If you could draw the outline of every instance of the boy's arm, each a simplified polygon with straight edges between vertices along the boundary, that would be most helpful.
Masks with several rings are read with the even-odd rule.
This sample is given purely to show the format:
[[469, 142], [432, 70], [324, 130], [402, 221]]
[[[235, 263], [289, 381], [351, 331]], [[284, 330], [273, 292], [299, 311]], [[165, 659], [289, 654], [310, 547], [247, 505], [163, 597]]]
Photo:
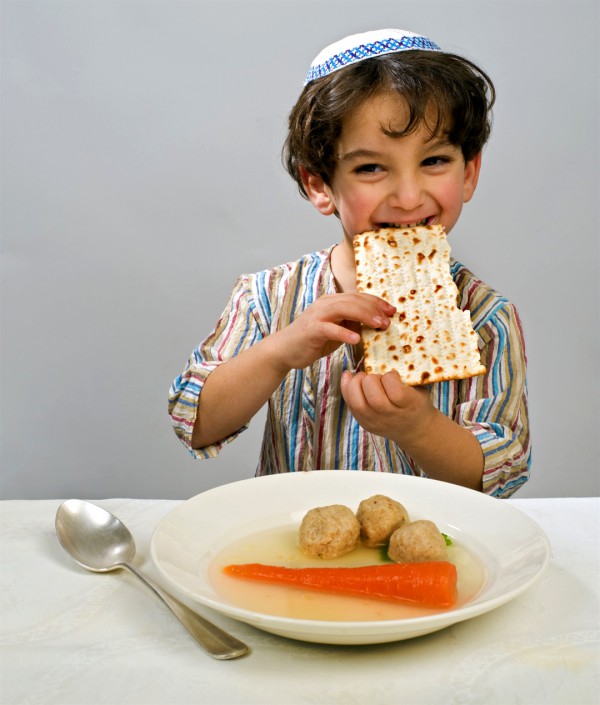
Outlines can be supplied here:
[[500, 497], [508, 497], [528, 479], [531, 459], [531, 444], [529, 426], [526, 375], [527, 364], [521, 323], [515, 307], [510, 302], [504, 302], [477, 330], [483, 343], [482, 362], [487, 369], [487, 374], [466, 380], [462, 386], [462, 397], [454, 411], [453, 418], [459, 425], [468, 429], [477, 439], [482, 448], [484, 457], [483, 488], [485, 493]]
[[461, 382], [460, 393], [442, 413], [431, 402], [432, 397], [426, 389], [404, 386], [394, 372], [383, 376], [345, 373], [342, 382], [342, 393], [358, 422], [370, 432], [391, 438], [431, 477], [481, 489], [488, 494], [504, 497], [509, 496], [528, 479], [531, 456], [527, 402], [525, 350], [520, 322], [514, 306], [503, 301], [477, 330], [483, 342], [482, 361], [488, 373]]
[[207, 378], [198, 399], [198, 408], [192, 435], [192, 448], [201, 448], [215, 443], [234, 433], [248, 423], [274, 392], [290, 370], [307, 367], [321, 357], [329, 354], [342, 344], [356, 345], [361, 337], [352, 327], [359, 324], [377, 328], [388, 328], [390, 315], [395, 312], [395, 308], [381, 299], [367, 294], [350, 293], [321, 296], [289, 325], [271, 334], [218, 366]]
[[275, 334], [266, 337], [246, 350], [215, 368], [207, 378], [198, 399], [197, 415], [192, 434], [191, 447], [197, 449], [212, 445], [233, 434], [248, 423], [266, 402], [280, 384], [288, 371], [277, 358], [274, 341]]
[[390, 372], [383, 375], [367, 375], [362, 372], [355, 375], [345, 372], [342, 378], [342, 393], [355, 418], [366, 429], [377, 435], [385, 436], [396, 443], [432, 478], [465, 486], [481, 491], [484, 460], [481, 444], [471, 432], [453, 421], [431, 405], [427, 388], [408, 387], [401, 381], [397, 372]]

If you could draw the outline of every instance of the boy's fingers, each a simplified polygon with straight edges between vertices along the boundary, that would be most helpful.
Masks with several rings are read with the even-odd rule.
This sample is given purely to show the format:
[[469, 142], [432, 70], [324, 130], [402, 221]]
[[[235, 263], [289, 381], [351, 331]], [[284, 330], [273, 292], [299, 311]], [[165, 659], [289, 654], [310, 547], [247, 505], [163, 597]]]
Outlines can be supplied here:
[[389, 408], [390, 401], [387, 396], [385, 388], [383, 386], [383, 377], [378, 374], [370, 374], [365, 376], [362, 384], [362, 388], [365, 399], [370, 408], [379, 413], [383, 412]]
[[382, 299], [380, 299], [383, 305], [385, 311], [388, 316], [391, 316], [396, 312], [397, 308], [393, 305], [386, 301]]
[[342, 320], [354, 321], [373, 328], [387, 328], [390, 323], [390, 317], [395, 312], [395, 308], [383, 300], [369, 295], [354, 295], [351, 299], [338, 300], [335, 302], [336, 308], [334, 309]]
[[374, 312], [371, 327], [378, 328], [387, 329], [391, 322], [391, 318], [396, 311], [396, 307], [388, 303], [382, 299], [377, 299], [376, 304], [376, 308]]
[[381, 379], [383, 387], [390, 401], [394, 402], [395, 400], [399, 400], [404, 392], [406, 385], [401, 379], [399, 373], [395, 370], [393, 370], [384, 374]]
[[323, 329], [323, 334], [326, 340], [334, 341], [355, 345], [359, 343], [361, 337], [359, 333], [345, 326], [334, 323], [325, 323]]
[[429, 386], [412, 387], [405, 384], [401, 379], [397, 371], [393, 370], [382, 376], [382, 385], [390, 401], [396, 406], [402, 407], [406, 405], [407, 401], [416, 394], [429, 396]]
[[342, 320], [342, 325], [348, 329], [356, 333], [360, 334], [361, 329], [361, 325], [360, 322], [352, 320], [344, 320], [343, 322]]
[[342, 376], [341, 382], [342, 394], [347, 404], [353, 408], [357, 408], [365, 403], [364, 395], [362, 389], [361, 381], [366, 375], [364, 372], [360, 371], [354, 374], [349, 371], [345, 371]]
[[345, 370], [342, 374], [341, 379], [341, 386], [342, 388], [346, 388], [353, 378], [353, 374], [349, 370]]

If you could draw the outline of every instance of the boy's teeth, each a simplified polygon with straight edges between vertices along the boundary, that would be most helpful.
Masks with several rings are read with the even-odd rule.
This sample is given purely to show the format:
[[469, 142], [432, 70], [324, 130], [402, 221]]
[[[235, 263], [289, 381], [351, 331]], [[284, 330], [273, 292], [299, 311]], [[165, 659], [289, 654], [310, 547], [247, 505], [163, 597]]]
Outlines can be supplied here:
[[385, 223], [380, 227], [389, 228], [410, 228], [427, 225], [427, 217], [421, 221], [413, 223]]

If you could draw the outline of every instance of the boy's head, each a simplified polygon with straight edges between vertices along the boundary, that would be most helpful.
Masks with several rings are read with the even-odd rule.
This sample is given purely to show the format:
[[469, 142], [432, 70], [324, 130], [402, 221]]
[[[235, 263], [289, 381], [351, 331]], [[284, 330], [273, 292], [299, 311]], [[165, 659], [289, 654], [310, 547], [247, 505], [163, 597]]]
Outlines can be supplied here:
[[340, 135], [343, 119], [367, 100], [381, 94], [397, 95], [406, 107], [407, 120], [397, 136], [409, 135], [425, 124], [432, 137], [443, 136], [460, 149], [467, 163], [480, 153], [489, 136], [491, 127], [491, 110], [495, 96], [494, 86], [488, 76], [472, 62], [459, 56], [444, 52], [427, 38], [400, 30], [379, 30], [361, 35], [354, 35], [332, 45], [319, 54], [311, 66], [304, 89], [289, 116], [289, 131], [284, 147], [284, 162], [288, 171], [295, 180], [302, 195], [306, 197], [303, 171], [320, 177], [331, 186], [336, 166], [336, 143]]

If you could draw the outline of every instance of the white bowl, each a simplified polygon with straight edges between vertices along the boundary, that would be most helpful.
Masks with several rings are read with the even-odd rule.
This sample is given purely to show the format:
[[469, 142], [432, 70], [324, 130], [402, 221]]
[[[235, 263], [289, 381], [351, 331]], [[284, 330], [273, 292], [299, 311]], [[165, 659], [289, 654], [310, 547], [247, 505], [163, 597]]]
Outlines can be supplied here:
[[[500, 500], [455, 485], [417, 477], [361, 471], [322, 470], [259, 477], [228, 484], [209, 490], [186, 501], [167, 514], [156, 528], [151, 541], [151, 556], [161, 574], [177, 593], [212, 609], [271, 633], [304, 641], [333, 644], [365, 644], [397, 641], [430, 633], [489, 611], [511, 600], [531, 586], [543, 572], [551, 558], [547, 536], [536, 523], [514, 507]], [[432, 519], [442, 532], [450, 535], [483, 563], [486, 573], [485, 585], [476, 597], [462, 607], [426, 616], [394, 620], [366, 621], [330, 621], [295, 619], [256, 612], [233, 605], [215, 591], [209, 579], [209, 566], [220, 551], [241, 538], [268, 529], [300, 523], [305, 512], [314, 507], [337, 503], [356, 508], [360, 501], [374, 494], [384, 494], [402, 502], [412, 518]]]

